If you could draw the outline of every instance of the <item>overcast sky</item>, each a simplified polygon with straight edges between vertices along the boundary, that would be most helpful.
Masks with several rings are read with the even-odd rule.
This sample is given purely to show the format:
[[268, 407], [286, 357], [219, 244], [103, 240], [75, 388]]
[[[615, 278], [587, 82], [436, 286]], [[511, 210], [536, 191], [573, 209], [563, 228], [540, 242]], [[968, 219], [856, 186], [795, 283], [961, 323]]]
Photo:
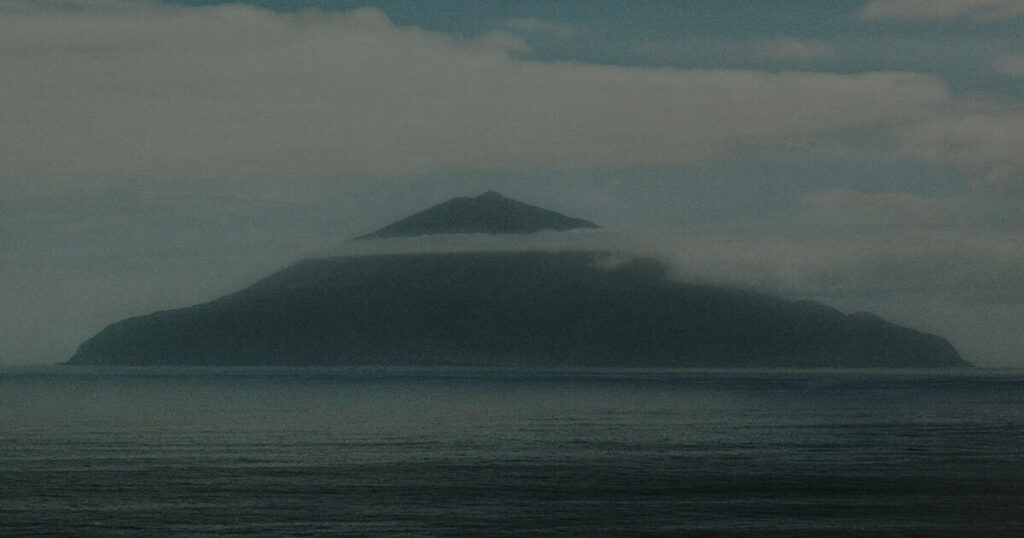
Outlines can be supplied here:
[[347, 240], [448, 198], [492, 191], [602, 224], [612, 244], [627, 244], [671, 258], [682, 277], [739, 284], [795, 298], [813, 298], [847, 311], [869, 310], [893, 321], [948, 337], [967, 359], [984, 366], [1024, 366], [1024, 0], [647, 1], [249, 1], [0, 0], [0, 365], [63, 361], [87, 338], [114, 320], [217, 298], [303, 257], [345, 250]]

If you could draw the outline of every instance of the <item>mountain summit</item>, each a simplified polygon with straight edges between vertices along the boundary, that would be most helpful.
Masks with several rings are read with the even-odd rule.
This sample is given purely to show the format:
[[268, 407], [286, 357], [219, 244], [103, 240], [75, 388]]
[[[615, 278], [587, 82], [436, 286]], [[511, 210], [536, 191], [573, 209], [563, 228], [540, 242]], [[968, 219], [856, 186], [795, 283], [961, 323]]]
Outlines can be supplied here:
[[494, 191], [490, 191], [475, 197], [457, 197], [397, 221], [378, 230], [354, 239], [373, 239], [454, 233], [519, 234], [527, 234], [547, 230], [561, 231], [584, 228], [599, 228], [596, 224], [586, 220], [567, 216], [557, 212], [534, 206], [508, 198]]

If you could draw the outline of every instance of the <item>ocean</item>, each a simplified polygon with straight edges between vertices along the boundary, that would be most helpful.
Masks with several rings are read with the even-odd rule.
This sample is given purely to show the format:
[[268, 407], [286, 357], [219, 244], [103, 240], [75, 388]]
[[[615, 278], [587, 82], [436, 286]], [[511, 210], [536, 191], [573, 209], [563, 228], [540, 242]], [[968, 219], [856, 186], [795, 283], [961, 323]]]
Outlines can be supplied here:
[[0, 536], [368, 536], [1024, 536], [1024, 372], [985, 369], [948, 371], [557, 370], [409, 368], [303, 369], [101, 368], [50, 366], [0, 369]]

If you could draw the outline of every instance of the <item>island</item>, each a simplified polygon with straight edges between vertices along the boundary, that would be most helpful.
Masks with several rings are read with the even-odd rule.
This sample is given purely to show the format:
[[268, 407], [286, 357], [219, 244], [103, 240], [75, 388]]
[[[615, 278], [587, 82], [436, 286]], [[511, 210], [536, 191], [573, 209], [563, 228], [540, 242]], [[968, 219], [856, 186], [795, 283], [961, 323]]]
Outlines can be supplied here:
[[[564, 367], [944, 368], [970, 366], [944, 338], [893, 324], [868, 313], [847, 314], [813, 301], [793, 301], [743, 288], [672, 280], [666, 264], [653, 258], [598, 251], [535, 251], [432, 252], [343, 256], [303, 260], [240, 291], [203, 304], [136, 317], [113, 323], [80, 345], [69, 365], [168, 365], [333, 366], [366, 365]], [[475, 198], [458, 198], [362, 237], [361, 239], [437, 233], [516, 233], [596, 227], [592, 224], [489, 193]]]

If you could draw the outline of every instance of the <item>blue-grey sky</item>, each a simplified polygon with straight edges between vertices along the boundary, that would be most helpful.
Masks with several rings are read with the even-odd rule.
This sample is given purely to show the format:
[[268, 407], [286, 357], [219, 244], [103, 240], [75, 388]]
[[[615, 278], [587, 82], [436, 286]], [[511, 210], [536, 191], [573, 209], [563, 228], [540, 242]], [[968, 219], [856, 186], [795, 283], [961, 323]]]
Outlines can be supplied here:
[[597, 222], [622, 238], [669, 255], [689, 277], [746, 285], [796, 298], [814, 298], [848, 311], [863, 310], [948, 337], [968, 359], [984, 366], [1024, 366], [1024, 0], [646, 1], [252, 1], [0, 0], [0, 365], [62, 361], [87, 337], [119, 318], [216, 298], [299, 258], [345, 247], [345, 240], [450, 197], [490, 190]]

